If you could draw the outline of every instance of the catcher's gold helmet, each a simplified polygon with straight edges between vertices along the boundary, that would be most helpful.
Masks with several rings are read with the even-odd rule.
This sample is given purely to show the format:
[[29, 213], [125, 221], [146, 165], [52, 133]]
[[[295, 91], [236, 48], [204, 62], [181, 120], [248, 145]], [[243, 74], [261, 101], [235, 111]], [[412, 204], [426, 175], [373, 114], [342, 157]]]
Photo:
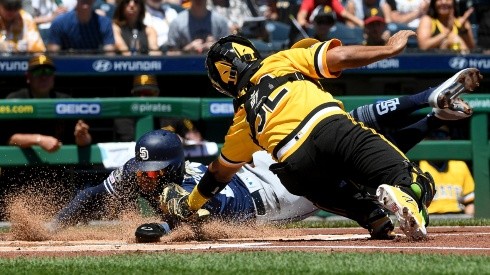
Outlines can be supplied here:
[[213, 86], [220, 92], [231, 97], [236, 98], [240, 97], [240, 92], [247, 83], [252, 75], [258, 68], [261, 60], [260, 53], [248, 39], [235, 35], [229, 35], [218, 40], [210, 49], [207, 55], [206, 62], [206, 67], [208, 71], [208, 76], [211, 81]]

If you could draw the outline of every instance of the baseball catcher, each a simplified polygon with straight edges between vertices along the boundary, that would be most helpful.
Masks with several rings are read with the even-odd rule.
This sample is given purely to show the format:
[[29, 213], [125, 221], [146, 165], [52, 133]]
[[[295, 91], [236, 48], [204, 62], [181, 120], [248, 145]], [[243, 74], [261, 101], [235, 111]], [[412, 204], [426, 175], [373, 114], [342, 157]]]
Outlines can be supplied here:
[[[318, 207], [324, 209], [338, 209], [363, 224], [370, 219], [359, 219], [359, 215], [367, 216], [375, 207], [374, 200], [366, 195], [357, 196], [358, 190], [376, 189], [376, 199], [382, 207], [396, 215], [402, 231], [411, 239], [426, 238], [428, 221], [427, 209], [436, 191], [430, 174], [421, 172], [396, 146], [374, 130], [357, 121], [344, 110], [342, 102], [334, 98], [322, 86], [319, 80], [338, 77], [344, 69], [360, 67], [401, 53], [413, 31], [400, 31], [392, 36], [384, 46], [343, 46], [340, 40], [319, 41], [314, 39], [305, 39], [298, 42], [290, 49], [278, 52], [263, 59], [250, 40], [233, 35], [222, 38], [213, 45], [207, 54], [206, 65], [210, 81], [218, 91], [235, 99], [236, 111], [219, 156], [209, 166], [199, 183], [189, 194], [178, 194], [171, 189], [180, 189], [175, 185], [165, 188], [162, 197], [162, 203], [167, 205], [168, 214], [185, 220], [227, 186], [234, 175], [245, 165], [253, 161], [253, 154], [261, 149], [267, 151], [278, 162], [268, 167], [291, 194], [305, 197]], [[435, 108], [435, 116], [440, 118], [450, 110], [455, 117], [467, 116], [472, 112], [465, 102], [455, 100], [462, 92], [469, 91], [466, 80], [479, 81], [480, 75], [477, 69], [468, 69], [457, 74], [425, 97], [417, 100]], [[400, 107], [396, 103], [393, 108]]]

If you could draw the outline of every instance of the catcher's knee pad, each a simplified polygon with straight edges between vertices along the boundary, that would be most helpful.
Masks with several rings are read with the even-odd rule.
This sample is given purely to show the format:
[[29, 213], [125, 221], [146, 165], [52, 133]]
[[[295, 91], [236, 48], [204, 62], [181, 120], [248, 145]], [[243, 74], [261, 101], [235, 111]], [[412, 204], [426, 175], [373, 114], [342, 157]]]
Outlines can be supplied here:
[[414, 198], [418, 200], [419, 203], [425, 205], [426, 208], [431, 204], [436, 191], [435, 187], [435, 183], [432, 177], [429, 172], [424, 172], [414, 163], [407, 160], [403, 162], [402, 174], [401, 172], [398, 177], [395, 178], [394, 185], [399, 187], [405, 192], [409, 194]]

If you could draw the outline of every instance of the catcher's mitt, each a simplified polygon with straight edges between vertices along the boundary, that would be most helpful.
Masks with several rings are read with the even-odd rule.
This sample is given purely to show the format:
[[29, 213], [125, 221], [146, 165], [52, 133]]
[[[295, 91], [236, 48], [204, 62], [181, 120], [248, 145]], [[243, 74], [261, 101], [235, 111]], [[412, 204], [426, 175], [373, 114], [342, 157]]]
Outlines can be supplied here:
[[143, 243], [158, 242], [163, 235], [170, 233], [170, 228], [168, 224], [166, 223], [146, 223], [141, 225], [137, 228], [135, 232], [136, 242], [141, 243]]

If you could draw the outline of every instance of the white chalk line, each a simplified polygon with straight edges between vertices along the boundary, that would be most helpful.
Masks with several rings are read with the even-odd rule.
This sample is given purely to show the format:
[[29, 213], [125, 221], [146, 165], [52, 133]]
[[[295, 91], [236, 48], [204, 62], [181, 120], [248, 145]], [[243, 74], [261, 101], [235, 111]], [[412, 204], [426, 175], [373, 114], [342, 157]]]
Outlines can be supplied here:
[[[305, 235], [303, 240], [299, 239], [301, 237], [283, 238], [277, 240], [273, 240], [268, 238], [262, 239], [258, 238], [254, 240], [250, 239], [235, 240], [225, 240], [229, 243], [165, 244], [167, 243], [130, 243], [119, 241], [107, 241], [110, 243], [100, 244], [92, 240], [67, 242], [65, 241], [49, 241], [39, 242], [17, 241], [0, 241], [0, 252], [18, 253], [27, 252], [66, 252], [111, 251], [145, 251], [149, 252], [153, 251], [202, 250], [234, 248], [239, 249], [310, 249], [318, 250], [334, 249], [367, 250], [367, 249], [422, 250], [490, 251], [490, 247], [461, 247], [439, 246], [434, 247], [430, 246], [385, 246], [359, 245], [355, 246], [343, 245], [274, 245], [268, 241], [302, 241], [307, 242], [313, 240], [321, 240], [325, 241], [355, 239], [365, 239], [368, 237], [364, 234], [354, 234], [332, 235], [319, 234], [318, 236], [312, 235]], [[431, 233], [430, 236], [449, 236], [480, 235], [489, 235], [489, 232], [456, 233]]]

